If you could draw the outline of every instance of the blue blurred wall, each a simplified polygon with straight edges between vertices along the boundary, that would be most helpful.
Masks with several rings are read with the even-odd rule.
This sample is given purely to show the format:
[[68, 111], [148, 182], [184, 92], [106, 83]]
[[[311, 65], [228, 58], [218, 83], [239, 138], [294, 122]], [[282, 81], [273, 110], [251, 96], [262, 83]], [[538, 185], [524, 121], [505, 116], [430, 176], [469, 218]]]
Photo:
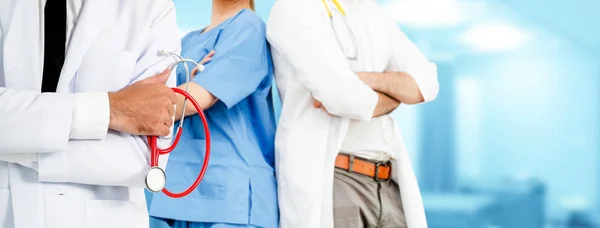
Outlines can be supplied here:
[[[422, 189], [430, 227], [599, 227], [595, 222], [600, 209], [600, 145], [598, 141], [600, 126], [600, 44], [600, 19], [595, 12], [600, 12], [600, 2], [591, 0], [571, 1], [543, 0], [528, 1], [506, 0], [379, 0], [394, 16], [398, 16], [398, 22], [405, 32], [439, 68], [440, 96], [435, 102], [416, 106], [402, 106], [392, 115], [398, 120], [410, 153]], [[530, 34], [530, 38], [515, 49], [483, 51], [474, 48], [458, 38], [472, 28], [490, 21], [509, 24]], [[210, 19], [210, 1], [190, 0], [175, 0], [181, 34], [206, 26]], [[456, 9], [458, 14], [448, 14], [449, 18], [440, 21], [443, 26], [415, 24], [415, 15], [425, 19], [434, 18]], [[266, 20], [274, 0], [256, 0], [258, 14]], [[511, 37], [501, 32], [487, 36], [500, 42]], [[419, 10], [405, 9], [420, 4], [432, 5]], [[466, 18], [454, 24], [447, 23], [457, 15]]]

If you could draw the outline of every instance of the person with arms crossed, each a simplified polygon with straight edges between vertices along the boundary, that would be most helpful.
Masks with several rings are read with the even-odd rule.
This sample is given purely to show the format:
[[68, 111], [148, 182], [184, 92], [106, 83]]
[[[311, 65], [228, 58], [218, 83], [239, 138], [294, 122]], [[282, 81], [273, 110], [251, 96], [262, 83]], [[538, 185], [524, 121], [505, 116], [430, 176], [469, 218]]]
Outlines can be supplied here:
[[428, 61], [415, 45], [403, 34], [394, 22], [374, 0], [278, 0], [272, 9], [267, 28], [267, 36], [271, 46], [275, 68], [275, 77], [282, 100], [283, 105], [276, 136], [276, 166], [278, 182], [281, 228], [305, 227], [320, 228], [338, 227], [343, 228], [364, 227], [423, 228], [427, 226], [418, 185], [397, 124], [389, 114], [401, 104], [415, 104], [430, 101], [437, 97], [438, 87], [436, 66]]
[[[180, 44], [173, 3], [168, 0], [143, 1], [139, 0], [2, 0], [0, 4], [0, 228], [56, 228], [109, 227], [116, 228], [149, 227], [143, 189], [145, 172], [149, 169], [149, 150], [143, 135], [171, 136], [176, 96], [167, 86], [175, 86], [175, 77], [167, 70], [177, 59], [158, 55], [160, 48], [178, 52]], [[159, 144], [165, 148], [170, 139], [161, 139]]]

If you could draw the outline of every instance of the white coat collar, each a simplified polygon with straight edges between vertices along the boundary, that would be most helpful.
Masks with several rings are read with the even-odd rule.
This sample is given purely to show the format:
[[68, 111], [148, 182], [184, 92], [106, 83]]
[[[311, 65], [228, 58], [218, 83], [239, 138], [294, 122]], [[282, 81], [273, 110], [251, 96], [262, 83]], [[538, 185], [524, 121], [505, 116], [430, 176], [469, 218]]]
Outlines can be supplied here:
[[[43, 35], [41, 15], [43, 8], [41, 1], [8, 0], [3, 3], [12, 9], [12, 15], [4, 12], [0, 15], [9, 15], [5, 18], [1, 18], [3, 25], [9, 25], [4, 29], [4, 49], [3, 53], [5, 82], [7, 87], [24, 90], [40, 91], [43, 65]], [[57, 88], [57, 92], [69, 92], [71, 81], [80, 65], [86, 52], [103, 29], [108, 17], [115, 15], [108, 11], [112, 5], [111, 0], [86, 0], [73, 30], [72, 38], [68, 47], [64, 65], [62, 70]]]

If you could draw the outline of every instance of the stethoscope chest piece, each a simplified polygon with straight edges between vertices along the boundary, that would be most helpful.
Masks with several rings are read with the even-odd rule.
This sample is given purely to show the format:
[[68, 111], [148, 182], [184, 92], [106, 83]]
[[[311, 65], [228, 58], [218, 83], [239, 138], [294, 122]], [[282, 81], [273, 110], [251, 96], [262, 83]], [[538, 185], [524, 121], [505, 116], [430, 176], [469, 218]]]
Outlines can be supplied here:
[[163, 169], [157, 166], [154, 166], [149, 169], [146, 174], [145, 181], [146, 186], [149, 191], [154, 192], [159, 192], [165, 187], [166, 181], [166, 175]]

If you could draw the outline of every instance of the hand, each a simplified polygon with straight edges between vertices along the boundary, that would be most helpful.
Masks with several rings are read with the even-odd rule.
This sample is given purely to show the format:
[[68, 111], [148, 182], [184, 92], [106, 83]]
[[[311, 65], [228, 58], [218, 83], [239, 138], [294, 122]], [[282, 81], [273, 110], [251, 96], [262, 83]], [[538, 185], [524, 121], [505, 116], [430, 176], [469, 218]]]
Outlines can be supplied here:
[[110, 113], [110, 119], [109, 128], [121, 132], [137, 135], [148, 135], [167, 136], [171, 132], [170, 128], [173, 124], [174, 106], [176, 99], [175, 93], [168, 87], [165, 84], [169, 77], [170, 72], [168, 69], [163, 72], [147, 79], [137, 82], [115, 93], [109, 93]]
[[330, 115], [333, 115], [329, 113], [329, 112], [321, 102], [313, 98], [313, 107], [319, 109], [319, 108], [324, 110], [324, 111]]
[[[206, 55], [200, 63], [200, 65], [203, 65], [208, 62], [211, 61], [213, 56], [214, 56], [215, 52], [213, 49], [211, 52]], [[192, 70], [190, 78], [194, 78], [195, 76], [198, 72], [198, 68], [196, 67]]]

